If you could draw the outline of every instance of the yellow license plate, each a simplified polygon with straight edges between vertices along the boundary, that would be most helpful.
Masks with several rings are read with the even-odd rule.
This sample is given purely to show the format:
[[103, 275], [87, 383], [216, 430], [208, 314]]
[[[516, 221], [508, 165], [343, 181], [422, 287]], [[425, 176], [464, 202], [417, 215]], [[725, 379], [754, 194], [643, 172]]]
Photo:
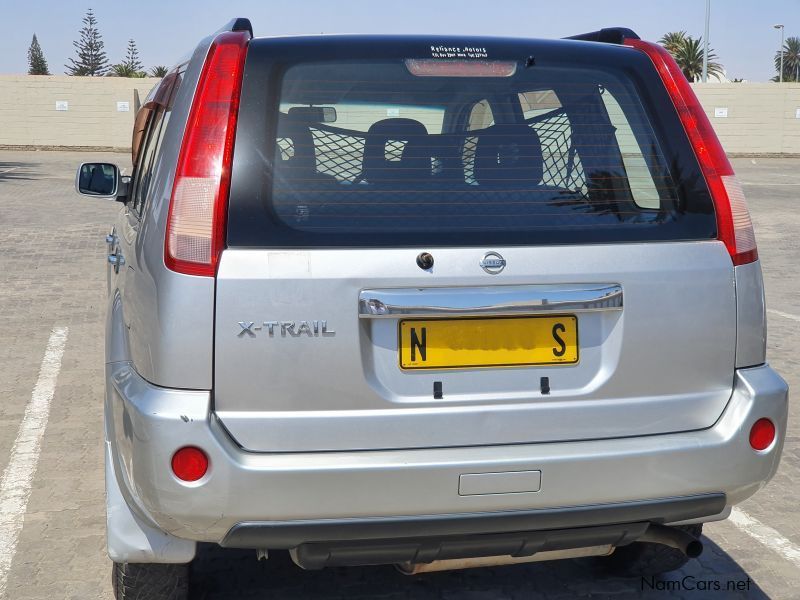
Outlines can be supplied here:
[[569, 315], [562, 316], [440, 319], [430, 320], [401, 320], [399, 326], [399, 359], [401, 368], [410, 369], [494, 367], [578, 363], [578, 344], [577, 317]]

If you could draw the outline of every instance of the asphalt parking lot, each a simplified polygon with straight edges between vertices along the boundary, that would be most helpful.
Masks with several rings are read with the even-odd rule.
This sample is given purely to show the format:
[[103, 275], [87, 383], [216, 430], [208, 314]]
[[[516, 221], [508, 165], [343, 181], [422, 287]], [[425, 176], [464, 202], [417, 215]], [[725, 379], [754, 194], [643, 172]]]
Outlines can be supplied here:
[[[0, 151], [0, 465], [6, 493], [0, 497], [0, 598], [19, 600], [34, 598], [111, 599], [110, 564], [105, 554], [102, 420], [106, 237], [119, 205], [109, 200], [80, 198], [73, 191], [74, 170], [80, 161], [103, 157], [125, 166], [131, 160], [125, 155]], [[389, 567], [335, 569], [305, 573], [281, 555], [257, 563], [254, 551], [228, 552], [202, 546], [194, 570], [194, 597], [208, 599], [261, 598], [288, 599], [447, 599], [458, 600], [552, 598], [800, 598], [800, 509], [796, 500], [800, 482], [800, 412], [793, 401], [783, 459], [777, 475], [768, 486], [741, 506], [734, 519], [705, 526], [705, 553], [682, 570], [653, 582], [607, 576], [591, 558], [406, 578]], [[735, 159], [734, 165], [747, 195], [754, 220], [765, 277], [769, 319], [768, 359], [796, 391], [800, 388], [800, 359], [797, 352], [800, 329], [800, 283], [795, 273], [800, 260], [800, 159]], [[40, 381], [54, 349], [47, 344], [55, 327], [64, 333], [60, 366], [47, 380], [55, 387], [47, 414], [32, 414], [28, 404], [48, 393]], [[12, 451], [31, 470], [13, 472], [8, 467]], [[24, 419], [35, 425], [25, 440], [18, 436]]]

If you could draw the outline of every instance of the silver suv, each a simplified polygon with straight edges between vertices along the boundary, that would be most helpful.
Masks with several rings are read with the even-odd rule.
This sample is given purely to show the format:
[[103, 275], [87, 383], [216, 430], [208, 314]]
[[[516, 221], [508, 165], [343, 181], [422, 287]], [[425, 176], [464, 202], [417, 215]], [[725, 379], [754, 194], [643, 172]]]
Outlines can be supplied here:
[[740, 185], [696, 97], [670, 55], [626, 29], [607, 29], [562, 40], [410, 36], [322, 36], [253, 38], [249, 21], [240, 18], [206, 39], [153, 90], [135, 117], [132, 176], [109, 164], [83, 164], [76, 183], [81, 193], [114, 198], [124, 205], [109, 237], [105, 415], [108, 542], [117, 598], [180, 598], [188, 593], [188, 569], [199, 541], [267, 553], [287, 550], [301, 568], [394, 563], [407, 573], [591, 555], [631, 574], [675, 569], [702, 551], [701, 523], [721, 519], [765, 484], [777, 469], [787, 420], [787, 385], [765, 362], [765, 317], [762, 279], [753, 231]]

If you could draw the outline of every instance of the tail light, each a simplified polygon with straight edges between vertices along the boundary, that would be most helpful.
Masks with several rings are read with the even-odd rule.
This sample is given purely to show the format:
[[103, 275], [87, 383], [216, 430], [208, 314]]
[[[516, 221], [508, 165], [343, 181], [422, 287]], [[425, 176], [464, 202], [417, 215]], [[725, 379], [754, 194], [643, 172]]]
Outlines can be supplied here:
[[198, 82], [178, 160], [167, 222], [165, 245], [165, 264], [171, 270], [189, 275], [214, 276], [219, 258], [225, 242], [225, 225], [231, 166], [243, 68], [250, 35], [246, 32], [225, 32], [218, 35], [211, 44]]
[[754, 232], [742, 189], [723, 149], [703, 109], [685, 77], [673, 58], [664, 48], [656, 44], [636, 39], [625, 39], [624, 44], [642, 51], [651, 59], [667, 90], [693, 148], [712, 197], [716, 213], [718, 237], [726, 246], [735, 265], [750, 263], [758, 259]]

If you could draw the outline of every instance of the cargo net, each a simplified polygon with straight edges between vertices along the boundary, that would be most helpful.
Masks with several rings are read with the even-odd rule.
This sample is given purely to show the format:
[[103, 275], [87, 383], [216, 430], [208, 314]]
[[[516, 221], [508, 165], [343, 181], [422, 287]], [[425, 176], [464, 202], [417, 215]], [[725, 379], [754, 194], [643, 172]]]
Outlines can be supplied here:
[[[315, 126], [310, 126], [316, 158], [316, 172], [333, 176], [339, 181], [353, 182], [362, 172], [363, 158], [366, 133], [342, 129], [337, 131], [332, 128], [321, 129]], [[294, 141], [288, 137], [279, 137], [276, 142], [281, 161], [287, 161], [295, 157], [295, 150]]]
[[563, 109], [559, 109], [530, 119], [525, 122], [538, 134], [542, 148], [543, 160], [543, 184], [586, 194], [588, 190], [585, 173], [572, 140], [571, 127], [566, 113]]
[[317, 172], [333, 176], [339, 181], [354, 181], [362, 172], [366, 133], [344, 130], [337, 131], [315, 127], [311, 127], [311, 132], [313, 136], [316, 154]]
[[[542, 148], [543, 162], [542, 184], [583, 194], [589, 193], [584, 170], [572, 141], [571, 128], [566, 112], [561, 108], [550, 112], [526, 120], [526, 124], [538, 134]], [[313, 125], [309, 128], [313, 137], [316, 160], [316, 172], [334, 177], [339, 182], [354, 182], [363, 172], [363, 159], [366, 136], [365, 132]], [[475, 156], [479, 135], [465, 135], [461, 153], [464, 172], [464, 183], [471, 185], [478, 185], [474, 173]], [[281, 160], [290, 160], [294, 155], [294, 143], [288, 136], [276, 140]], [[401, 157], [404, 141], [388, 141], [386, 151], [387, 161]], [[435, 171], [438, 158], [434, 158], [432, 167]]]

